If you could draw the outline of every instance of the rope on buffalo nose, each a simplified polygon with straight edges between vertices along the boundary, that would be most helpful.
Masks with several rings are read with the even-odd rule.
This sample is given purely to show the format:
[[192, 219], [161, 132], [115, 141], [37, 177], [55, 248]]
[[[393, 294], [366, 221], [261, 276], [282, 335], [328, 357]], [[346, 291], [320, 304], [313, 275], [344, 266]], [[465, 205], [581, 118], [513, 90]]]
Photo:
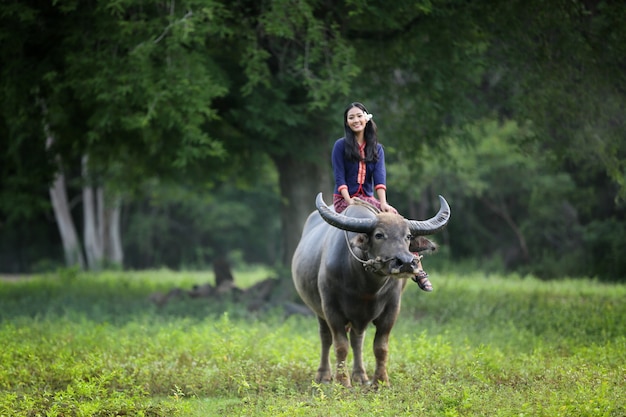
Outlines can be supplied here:
[[389, 262], [389, 260], [384, 260], [379, 257], [374, 259], [364, 260], [358, 257], [353, 251], [349, 241], [347, 231], [344, 231], [344, 235], [346, 240], [346, 243], [350, 253], [356, 260], [362, 264], [366, 271], [371, 272], [379, 272], [382, 268], [385, 263]]

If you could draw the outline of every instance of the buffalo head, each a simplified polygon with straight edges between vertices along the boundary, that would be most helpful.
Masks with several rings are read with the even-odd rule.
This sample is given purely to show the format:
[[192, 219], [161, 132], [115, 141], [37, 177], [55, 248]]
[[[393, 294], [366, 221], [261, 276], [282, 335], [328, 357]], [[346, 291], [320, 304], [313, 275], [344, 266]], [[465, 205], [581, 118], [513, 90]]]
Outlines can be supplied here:
[[329, 208], [323, 200], [321, 192], [316, 199], [316, 206], [322, 218], [329, 224], [342, 230], [359, 233], [350, 240], [351, 249], [356, 249], [354, 256], [369, 270], [385, 275], [394, 275], [399, 278], [405, 278], [407, 274], [417, 274], [417, 263], [413, 252], [418, 252], [415, 248], [429, 241], [420, 236], [433, 234], [444, 228], [449, 220], [450, 216], [450, 209], [448, 203], [443, 197], [439, 196], [441, 206], [439, 212], [432, 218], [424, 221], [408, 220], [397, 214], [387, 213], [372, 209], [377, 214], [373, 216], [352, 216], [353, 211], [348, 210], [343, 214], [339, 214]]

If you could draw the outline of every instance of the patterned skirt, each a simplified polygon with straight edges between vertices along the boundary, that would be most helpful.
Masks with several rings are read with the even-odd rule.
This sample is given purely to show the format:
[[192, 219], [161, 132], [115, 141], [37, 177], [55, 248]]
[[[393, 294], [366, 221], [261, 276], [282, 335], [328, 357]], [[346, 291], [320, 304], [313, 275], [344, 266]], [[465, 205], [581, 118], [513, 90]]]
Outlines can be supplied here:
[[[339, 213], [343, 212], [348, 206], [348, 204], [342, 196], [338, 194], [333, 194], [333, 204], [336, 212]], [[364, 201], [366, 201], [373, 205], [379, 209], [381, 208], [379, 200], [374, 197], [361, 194], [362, 195], [354, 196]]]

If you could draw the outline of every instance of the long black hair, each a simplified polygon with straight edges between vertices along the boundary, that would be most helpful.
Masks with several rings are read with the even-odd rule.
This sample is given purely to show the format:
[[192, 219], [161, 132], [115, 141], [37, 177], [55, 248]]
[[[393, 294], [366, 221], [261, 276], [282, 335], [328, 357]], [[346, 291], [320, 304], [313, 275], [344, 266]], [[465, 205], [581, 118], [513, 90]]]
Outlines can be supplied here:
[[[346, 107], [343, 117], [344, 122], [345, 140], [346, 144], [345, 149], [345, 155], [346, 159], [354, 161], [360, 161], [361, 158], [357, 141], [353, 131], [349, 126], [347, 120], [347, 115], [350, 109], [357, 107], [367, 114], [368, 112], [364, 105], [358, 102], [354, 102]], [[366, 144], [365, 151], [365, 162], [377, 162], [379, 157], [377, 150], [378, 146], [377, 127], [372, 118], [367, 123], [364, 130], [364, 139]]]

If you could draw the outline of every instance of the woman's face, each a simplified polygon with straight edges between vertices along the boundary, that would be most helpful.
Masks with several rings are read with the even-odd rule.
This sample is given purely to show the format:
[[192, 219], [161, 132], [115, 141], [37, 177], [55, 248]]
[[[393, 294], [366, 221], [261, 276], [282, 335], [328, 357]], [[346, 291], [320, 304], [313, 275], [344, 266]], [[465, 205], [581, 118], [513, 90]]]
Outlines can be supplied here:
[[353, 107], [348, 110], [346, 117], [346, 121], [351, 130], [356, 134], [364, 132], [367, 122], [368, 122], [365, 116], [365, 112], [358, 107]]

